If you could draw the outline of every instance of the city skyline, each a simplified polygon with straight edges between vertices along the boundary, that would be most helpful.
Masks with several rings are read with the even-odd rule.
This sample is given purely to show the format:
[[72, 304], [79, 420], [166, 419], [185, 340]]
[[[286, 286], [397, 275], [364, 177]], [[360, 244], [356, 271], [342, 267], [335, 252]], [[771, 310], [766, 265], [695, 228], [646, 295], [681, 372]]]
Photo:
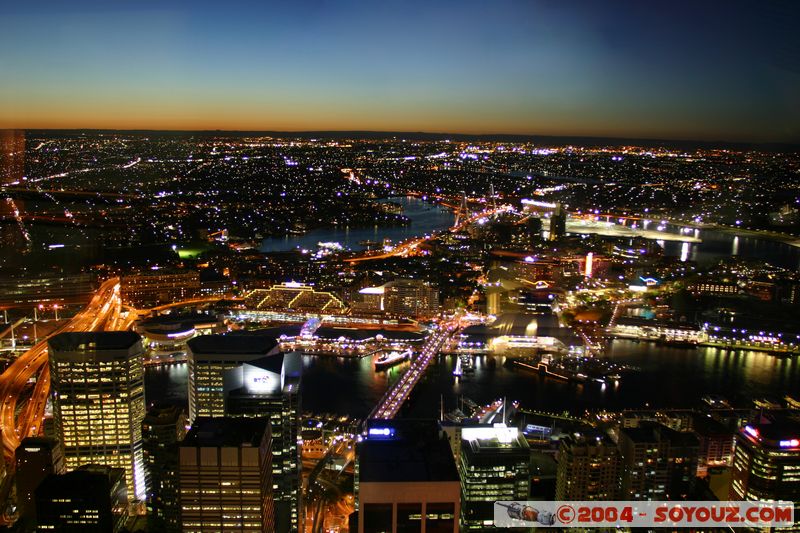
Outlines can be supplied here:
[[563, 6], [545, 2], [496, 4], [378, 5], [306, 3], [299, 5], [238, 5], [214, 10], [201, 1], [187, 8], [176, 3], [109, 6], [90, 1], [69, 5], [19, 5], [0, 7], [0, 66], [12, 74], [0, 92], [0, 98], [9, 104], [0, 114], [0, 127], [19, 128], [300, 131], [355, 130], [444, 133], [579, 136], [796, 143], [800, 138], [800, 112], [793, 97], [800, 86], [797, 61], [798, 39], [789, 26], [797, 6], [779, 3], [694, 6], [686, 3], [656, 10], [629, 3]]

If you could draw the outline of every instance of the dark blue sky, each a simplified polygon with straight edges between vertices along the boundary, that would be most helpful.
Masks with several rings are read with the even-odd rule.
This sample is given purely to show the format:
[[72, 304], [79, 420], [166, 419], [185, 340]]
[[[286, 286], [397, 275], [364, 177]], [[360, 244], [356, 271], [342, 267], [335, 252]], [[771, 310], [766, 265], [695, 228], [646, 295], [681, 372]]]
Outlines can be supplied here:
[[800, 20], [800, 2], [495, 1], [369, 1], [224, 2], [126, 1], [115, 2], [61, 1], [28, 2], [0, 0], [0, 127], [66, 127], [196, 129], [357, 129], [489, 133], [517, 133], [800, 142]]

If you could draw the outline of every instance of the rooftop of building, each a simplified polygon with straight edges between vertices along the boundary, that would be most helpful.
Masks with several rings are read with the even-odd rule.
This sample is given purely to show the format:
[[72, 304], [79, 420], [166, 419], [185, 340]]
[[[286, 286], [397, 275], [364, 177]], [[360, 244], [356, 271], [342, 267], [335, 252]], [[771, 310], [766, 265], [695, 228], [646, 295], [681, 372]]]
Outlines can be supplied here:
[[741, 429], [742, 434], [771, 446], [783, 449], [800, 451], [800, 413], [794, 412], [768, 411], [761, 414], [753, 421]]
[[268, 425], [268, 418], [237, 418], [223, 417], [219, 418], [201, 417], [196, 419], [193, 426], [181, 443], [181, 447], [256, 447], [260, 445]]
[[187, 344], [192, 353], [196, 355], [216, 355], [220, 354], [233, 355], [265, 355], [271, 351], [277, 346], [277, 342], [274, 337], [262, 335], [256, 335], [229, 334], [225, 335], [203, 335], [192, 338]]
[[58, 446], [58, 442], [56, 439], [48, 437], [26, 437], [21, 442], [17, 450], [17, 456], [19, 456], [19, 452], [22, 451], [31, 453], [35, 453], [43, 449], [50, 450]]
[[75, 351], [126, 350], [141, 342], [141, 336], [135, 332], [127, 331], [99, 331], [97, 332], [68, 332], [60, 333], [49, 339], [48, 343], [51, 350], [64, 352]]
[[115, 468], [105, 465], [90, 464], [81, 466], [77, 469], [63, 474], [52, 474], [47, 476], [35, 491], [37, 496], [45, 498], [50, 496], [65, 495], [76, 497], [83, 497], [93, 500], [98, 491], [106, 492], [117, 482], [124, 480], [125, 474], [124, 470], [120, 468]]
[[147, 412], [144, 419], [144, 424], [157, 425], [175, 425], [184, 413], [184, 409], [175, 405], [167, 405], [164, 404], [151, 407]]
[[620, 428], [620, 439], [623, 435], [633, 442], [638, 444], [643, 443], [650, 443], [669, 442], [671, 446], [698, 446], [699, 443], [697, 438], [694, 434], [685, 432], [680, 432], [656, 422], [641, 422], [638, 427], [626, 428]]
[[463, 428], [461, 433], [462, 443], [462, 449], [469, 455], [475, 454], [500, 456], [520, 453], [529, 454], [530, 447], [523, 434], [516, 427], [496, 426], [483, 425], [479, 427]]
[[359, 478], [361, 482], [457, 482], [459, 478], [454, 459], [447, 438], [440, 430], [435, 420], [412, 420], [394, 421], [376, 420], [369, 423], [367, 439], [359, 444]]

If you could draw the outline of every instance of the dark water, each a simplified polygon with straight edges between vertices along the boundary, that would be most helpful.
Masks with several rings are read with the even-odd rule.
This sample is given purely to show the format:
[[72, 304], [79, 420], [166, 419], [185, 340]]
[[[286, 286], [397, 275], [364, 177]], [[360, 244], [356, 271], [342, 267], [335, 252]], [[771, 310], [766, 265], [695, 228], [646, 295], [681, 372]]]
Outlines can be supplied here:
[[293, 250], [297, 248], [315, 250], [319, 242], [337, 242], [352, 250], [360, 250], [365, 248], [359, 242], [367, 240], [379, 242], [386, 238], [391, 239], [395, 243], [415, 236], [419, 236], [450, 227], [454, 222], [454, 214], [445, 208], [433, 205], [414, 197], [393, 197], [390, 201], [400, 204], [403, 208], [403, 214], [411, 219], [411, 223], [406, 226], [389, 227], [347, 228], [319, 229], [300, 236], [287, 235], [286, 237], [265, 239], [261, 248], [264, 252]]
[[[638, 371], [625, 375], [618, 385], [584, 384], [567, 383], [508, 368], [503, 357], [481, 356], [476, 359], [476, 373], [457, 380], [451, 375], [455, 362], [452, 356], [441, 356], [418, 385], [405, 411], [407, 417], [437, 417], [442, 395], [447, 410], [453, 409], [462, 395], [482, 404], [504, 397], [519, 401], [526, 408], [559, 411], [581, 412], [586, 409], [656, 407], [696, 407], [704, 394], [721, 394], [740, 406], [748, 406], [752, 397], [781, 397], [785, 394], [800, 391], [800, 358], [783, 359], [756, 352], [731, 352], [714, 348], [675, 348], [624, 340], [614, 340], [608, 356], [615, 361], [638, 367]], [[390, 382], [394, 382], [405, 369], [407, 363], [383, 372], [375, 372], [371, 358], [358, 360], [329, 357], [304, 356], [303, 409], [312, 412], [327, 412], [362, 417], [367, 415], [382, 396]], [[148, 367], [146, 381], [148, 402], [157, 401], [186, 404], [187, 371], [186, 364], [164, 368]]]
[[[418, 386], [405, 411], [408, 416], [437, 416], [442, 396], [447, 410], [453, 409], [462, 395], [482, 404], [501, 397], [520, 401], [524, 407], [551, 411], [651, 407], [689, 407], [697, 405], [704, 394], [719, 394], [745, 407], [751, 398], [767, 396], [775, 398], [800, 391], [800, 358], [782, 359], [756, 352], [731, 352], [713, 348], [684, 349], [624, 340], [614, 340], [609, 353], [610, 359], [638, 367], [638, 371], [625, 376], [618, 385], [565, 383], [506, 368], [503, 357], [478, 357], [475, 374], [456, 381], [451, 373], [455, 363], [452, 357], [441, 356]], [[375, 373], [370, 357], [361, 360], [306, 356], [304, 360], [303, 409], [312, 412], [329, 412], [361, 417], [369, 413], [391, 382], [397, 379], [407, 363], [383, 372]], [[453, 215], [444, 209], [431, 206], [415, 198], [400, 198], [406, 214], [414, 220], [412, 225], [400, 228], [373, 228], [350, 230], [318, 230], [302, 236], [265, 240], [262, 250], [284, 250], [296, 247], [315, 248], [318, 242], [336, 241], [356, 250], [360, 240], [380, 240], [387, 237], [395, 241], [441, 229], [452, 224]], [[691, 230], [704, 242], [693, 244], [666, 241], [663, 245], [667, 255], [704, 263], [732, 255], [764, 261], [795, 270], [800, 264], [800, 249], [784, 243], [710, 230]], [[165, 368], [147, 368], [147, 400], [185, 404], [187, 392], [186, 365]], [[667, 226], [666, 231], [678, 233], [681, 227]]]

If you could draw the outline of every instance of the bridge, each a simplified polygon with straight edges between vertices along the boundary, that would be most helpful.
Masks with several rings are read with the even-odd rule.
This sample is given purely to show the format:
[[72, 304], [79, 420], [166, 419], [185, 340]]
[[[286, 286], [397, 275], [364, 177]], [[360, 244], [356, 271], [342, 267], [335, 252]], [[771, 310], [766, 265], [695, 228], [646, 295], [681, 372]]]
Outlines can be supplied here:
[[409, 368], [403, 375], [385, 394], [381, 400], [369, 415], [367, 419], [390, 419], [394, 418], [424, 374], [430, 364], [446, 343], [451, 340], [461, 326], [459, 315], [448, 321], [439, 323], [436, 327], [435, 331], [428, 336], [419, 354], [413, 359]]

